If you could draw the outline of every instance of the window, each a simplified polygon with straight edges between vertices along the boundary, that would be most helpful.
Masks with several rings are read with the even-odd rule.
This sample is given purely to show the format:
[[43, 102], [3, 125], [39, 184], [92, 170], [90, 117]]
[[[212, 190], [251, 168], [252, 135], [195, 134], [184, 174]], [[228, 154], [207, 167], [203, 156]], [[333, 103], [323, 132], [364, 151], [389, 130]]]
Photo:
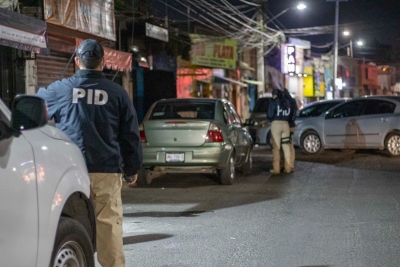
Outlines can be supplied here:
[[364, 115], [383, 114], [393, 113], [395, 109], [396, 105], [393, 103], [387, 101], [377, 100], [369, 100], [365, 109], [364, 114]]
[[299, 116], [300, 118], [309, 117], [314, 117], [318, 116], [323, 113], [324, 113], [332, 107], [342, 102], [332, 102], [330, 103], [319, 103], [306, 107], [299, 112]]
[[166, 119], [213, 119], [214, 117], [215, 103], [205, 103], [185, 102], [181, 102], [169, 102], [159, 103], [155, 106], [149, 119], [151, 120]]
[[242, 123], [240, 116], [238, 115], [233, 105], [232, 104], [228, 105], [230, 106], [231, 112], [232, 113], [234, 117], [235, 123], [241, 125]]
[[366, 104], [367, 101], [363, 100], [357, 100], [359, 101], [354, 101], [348, 102], [342, 105], [341, 105], [333, 110], [327, 115], [327, 119], [332, 118], [342, 118], [356, 116], [360, 116], [361, 112]]
[[232, 111], [231, 106], [229, 104], [225, 103], [224, 106], [224, 116], [228, 118], [226, 118], [228, 124], [234, 124], [236, 123], [236, 119], [235, 115]]

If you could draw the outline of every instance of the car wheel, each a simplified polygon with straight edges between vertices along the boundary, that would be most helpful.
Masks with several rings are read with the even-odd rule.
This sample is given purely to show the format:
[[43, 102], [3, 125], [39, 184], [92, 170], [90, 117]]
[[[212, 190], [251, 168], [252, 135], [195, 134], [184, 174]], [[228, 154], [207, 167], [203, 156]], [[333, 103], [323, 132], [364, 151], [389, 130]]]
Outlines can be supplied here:
[[54, 267], [65, 267], [69, 266], [86, 267], [95, 267], [94, 252], [90, 238], [84, 227], [75, 219], [65, 217], [61, 217], [58, 226], [52, 255], [51, 266]]
[[385, 141], [385, 148], [387, 152], [390, 156], [400, 156], [400, 133], [395, 132], [388, 135]]
[[241, 169], [243, 174], [246, 175], [250, 175], [252, 171], [252, 150], [250, 149], [247, 159], [247, 161], [242, 165]]
[[142, 187], [147, 186], [151, 183], [151, 180], [148, 174], [148, 170], [145, 168], [141, 168], [138, 173], [137, 184]]
[[235, 177], [235, 164], [234, 155], [230, 155], [232, 156], [229, 158], [227, 166], [224, 168], [219, 170], [219, 172], [221, 184], [226, 185], [232, 185], [234, 181]]
[[317, 133], [313, 131], [308, 131], [310, 132], [307, 132], [303, 135], [301, 141], [302, 147], [302, 151], [307, 154], [318, 154], [322, 152], [323, 150], [322, 143], [321, 145], [321, 140]]

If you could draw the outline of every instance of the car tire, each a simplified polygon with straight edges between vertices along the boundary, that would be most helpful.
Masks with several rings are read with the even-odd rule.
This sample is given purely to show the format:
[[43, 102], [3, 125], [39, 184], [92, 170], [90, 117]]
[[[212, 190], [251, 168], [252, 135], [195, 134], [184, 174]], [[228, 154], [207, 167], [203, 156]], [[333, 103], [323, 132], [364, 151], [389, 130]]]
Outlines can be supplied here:
[[226, 167], [219, 170], [220, 181], [222, 185], [232, 185], [234, 181], [235, 177], [235, 160], [234, 155], [231, 155], [231, 156], [228, 161], [228, 163]]
[[94, 252], [91, 240], [83, 225], [74, 219], [66, 217], [61, 217], [59, 221], [54, 245], [50, 267], [76, 266], [83, 267], [95, 267]]
[[149, 170], [145, 168], [141, 168], [138, 173], [137, 184], [142, 187], [144, 187], [150, 185], [151, 181], [151, 180], [148, 174]]
[[398, 132], [393, 132], [388, 135], [385, 140], [385, 148], [387, 152], [390, 156], [395, 157], [400, 156], [400, 133]]
[[242, 173], [245, 175], [250, 175], [252, 172], [252, 150], [250, 149], [246, 162], [241, 166]]
[[306, 154], [315, 155], [321, 153], [323, 150], [321, 140], [317, 133], [313, 131], [308, 131], [302, 135], [301, 141], [301, 145], [302, 151]]

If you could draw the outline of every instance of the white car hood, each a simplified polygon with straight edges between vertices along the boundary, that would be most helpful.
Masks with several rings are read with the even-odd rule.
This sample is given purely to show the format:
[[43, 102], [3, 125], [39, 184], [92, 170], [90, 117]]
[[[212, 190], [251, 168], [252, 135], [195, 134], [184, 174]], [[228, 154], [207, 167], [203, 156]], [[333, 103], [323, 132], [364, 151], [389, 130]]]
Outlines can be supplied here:
[[55, 139], [64, 140], [69, 142], [73, 142], [72, 141], [65, 133], [58, 129], [54, 127], [49, 125], [46, 125], [38, 130], [42, 131], [41, 132], [50, 137]]

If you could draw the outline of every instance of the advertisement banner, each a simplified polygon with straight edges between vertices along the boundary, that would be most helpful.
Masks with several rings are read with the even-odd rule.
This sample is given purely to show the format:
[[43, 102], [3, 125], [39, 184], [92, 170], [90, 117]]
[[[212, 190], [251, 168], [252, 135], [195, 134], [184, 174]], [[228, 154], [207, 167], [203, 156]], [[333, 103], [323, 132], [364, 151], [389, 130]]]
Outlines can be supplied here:
[[48, 0], [44, 0], [44, 14], [46, 22], [90, 34], [110, 40], [114, 41], [116, 40], [115, 33], [114, 2], [114, 0], [66, 0], [60, 1]]
[[22, 50], [29, 51], [37, 53], [44, 54], [48, 53], [47, 44], [47, 37], [46, 33], [47, 27], [46, 22], [32, 17], [14, 12], [4, 9], [0, 9], [0, 45], [13, 47]]
[[206, 67], [226, 69], [236, 69], [237, 53], [237, 42], [232, 39], [223, 39], [214, 37], [191, 34], [190, 36], [192, 45], [191, 54], [191, 63], [195, 65], [206, 66]]
[[164, 28], [154, 25], [150, 24], [146, 22], [145, 24], [146, 30], [146, 36], [156, 39], [166, 42], [168, 42], [169, 38], [168, 34], [168, 30]]

